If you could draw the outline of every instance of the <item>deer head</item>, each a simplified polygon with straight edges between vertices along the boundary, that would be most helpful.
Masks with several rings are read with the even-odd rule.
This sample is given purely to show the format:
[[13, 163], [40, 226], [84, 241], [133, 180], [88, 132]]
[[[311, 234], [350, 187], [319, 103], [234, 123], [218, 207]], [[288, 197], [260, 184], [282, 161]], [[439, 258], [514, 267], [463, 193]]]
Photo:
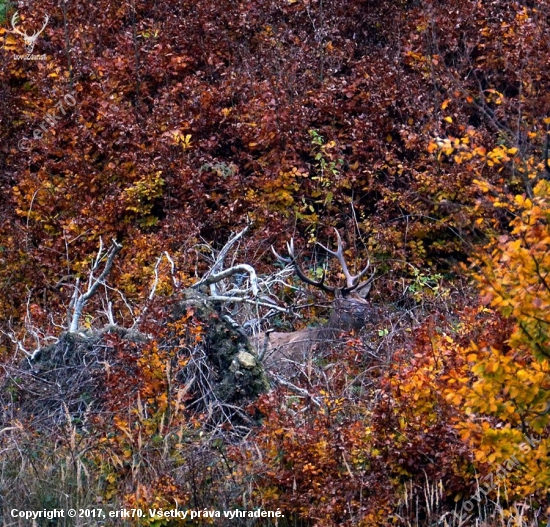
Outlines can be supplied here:
[[29, 36], [26, 32], [21, 32], [16, 26], [19, 20], [18, 12], [15, 12], [12, 18], [11, 22], [13, 30], [12, 32], [19, 35], [23, 37], [24, 42], [27, 53], [30, 54], [33, 52], [36, 41], [38, 37], [44, 30], [49, 20], [49, 18], [46, 14], [44, 24], [40, 30]]

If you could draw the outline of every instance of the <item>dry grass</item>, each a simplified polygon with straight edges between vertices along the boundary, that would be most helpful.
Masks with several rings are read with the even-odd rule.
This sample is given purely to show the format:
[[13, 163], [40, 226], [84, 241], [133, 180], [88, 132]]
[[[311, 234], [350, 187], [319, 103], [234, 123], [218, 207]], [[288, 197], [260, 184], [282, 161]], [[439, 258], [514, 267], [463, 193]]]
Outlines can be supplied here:
[[475, 499], [476, 507], [468, 514], [462, 507], [462, 501], [458, 501], [453, 511], [449, 511], [444, 499], [445, 493], [443, 482], [430, 482], [427, 478], [421, 488], [415, 488], [409, 484], [405, 485], [403, 496], [398, 506], [398, 513], [396, 514], [397, 524], [404, 527], [426, 527], [430, 526], [455, 527], [537, 527], [550, 525], [550, 520], [547, 524], [542, 518], [542, 509], [535, 507], [532, 503], [524, 502], [506, 505], [502, 501], [500, 492], [495, 499], [481, 499], [478, 505]]

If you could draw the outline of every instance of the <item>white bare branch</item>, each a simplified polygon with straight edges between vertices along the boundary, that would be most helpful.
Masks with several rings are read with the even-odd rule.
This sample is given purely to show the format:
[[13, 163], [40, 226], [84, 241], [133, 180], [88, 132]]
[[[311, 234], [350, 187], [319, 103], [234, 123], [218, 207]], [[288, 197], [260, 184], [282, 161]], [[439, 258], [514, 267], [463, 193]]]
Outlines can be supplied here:
[[[213, 255], [209, 271], [194, 284], [192, 288], [209, 287], [209, 300], [216, 302], [225, 303], [224, 307], [230, 311], [232, 316], [237, 315], [243, 326], [259, 329], [264, 321], [280, 313], [289, 313], [288, 308], [280, 306], [278, 296], [281, 288], [293, 287], [287, 283], [287, 278], [293, 274], [293, 268], [288, 265], [272, 274], [258, 276], [253, 266], [246, 263], [238, 263], [237, 252], [237, 244], [249, 230], [249, 225], [232, 236], [219, 252], [215, 252], [209, 244], [204, 247]], [[254, 308], [254, 312], [247, 310], [242, 310], [243, 306], [249, 306]], [[224, 266], [226, 261], [232, 261], [225, 270]]]
[[224, 262], [225, 264], [225, 259], [230, 250], [248, 231], [250, 226], [248, 224], [247, 226], [238, 233], [237, 233], [231, 238], [228, 241], [221, 250], [216, 259], [214, 264], [207, 275], [216, 273], [223, 268]]
[[[69, 327], [69, 332], [77, 332], [79, 325], [79, 321], [86, 303], [93, 297], [100, 285], [105, 285], [105, 280], [111, 270], [115, 258], [118, 253], [122, 249], [122, 245], [113, 240], [110, 249], [104, 254], [102, 239], [100, 237], [100, 247], [92, 267], [88, 281], [88, 290], [84, 293], [80, 293], [78, 287], [76, 287], [71, 302], [69, 309], [72, 310], [71, 321]], [[97, 271], [101, 263], [106, 258], [107, 260], [103, 270], [97, 278], [94, 276], [94, 272]]]
[[[154, 268], [154, 278], [148, 298], [149, 302], [153, 300], [156, 290], [158, 286], [159, 278], [159, 274], [158, 270], [163, 258], [166, 258], [170, 264], [171, 268], [171, 274], [174, 285], [177, 289], [179, 287], [179, 283], [175, 275], [175, 264], [173, 260], [167, 251], [164, 251], [158, 258]], [[132, 326], [132, 329], [138, 326], [140, 322], [148, 311], [148, 305], [146, 305], [141, 311], [138, 317], [134, 319], [134, 322]], [[123, 298], [123, 299], [128, 307], [127, 301]]]
[[280, 375], [272, 374], [276, 382], [281, 385], [287, 388], [301, 396], [302, 396], [310, 400], [318, 407], [322, 406], [320, 399], [310, 393], [305, 389], [297, 386], [293, 383], [287, 380]]
[[[258, 278], [253, 267], [247, 264], [239, 264], [215, 274], [210, 273], [192, 287], [197, 288], [203, 285], [209, 286], [214, 285], [229, 277], [245, 272], [249, 275], [250, 279], [252, 294], [257, 297], [258, 291]], [[214, 290], [214, 294], [211, 296], [216, 296], [216, 290]], [[246, 295], [246, 289], [241, 292]]]
[[273, 304], [268, 302], [256, 300], [248, 298], [228, 296], [218, 296], [220, 295], [208, 297], [213, 301], [233, 303], [245, 303], [256, 306], [260, 306], [269, 308], [282, 313], [288, 313], [287, 309]]
[[194, 284], [193, 288], [198, 288], [202, 286], [210, 286], [210, 295], [213, 297], [219, 296], [219, 291], [217, 285], [224, 280], [233, 276], [245, 273], [249, 275], [250, 284], [250, 288], [240, 289], [234, 289], [231, 295], [240, 296], [248, 295], [250, 290], [253, 296], [257, 296], [259, 291], [258, 284], [258, 277], [253, 267], [247, 264], [242, 264], [234, 265], [227, 269], [223, 269], [226, 258], [232, 248], [249, 230], [248, 224], [244, 229], [232, 236], [220, 251], [215, 259], [213, 264], [204, 277]]

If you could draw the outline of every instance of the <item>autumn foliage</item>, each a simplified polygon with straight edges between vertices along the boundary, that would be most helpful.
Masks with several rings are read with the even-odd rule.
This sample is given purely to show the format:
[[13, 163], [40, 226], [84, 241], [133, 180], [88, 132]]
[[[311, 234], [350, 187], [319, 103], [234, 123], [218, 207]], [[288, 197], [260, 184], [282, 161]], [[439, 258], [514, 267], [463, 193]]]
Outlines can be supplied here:
[[[111, 507], [168, 507], [283, 510], [288, 526], [459, 525], [465, 514], [494, 526], [517, 520], [519, 503], [530, 526], [548, 522], [550, 477], [550, 238], [549, 157], [550, 129], [548, 1], [256, 0], [14, 2], [0, 1], [0, 337], [1, 384], [0, 445], [7, 456], [0, 485], [24, 490], [9, 497], [28, 495], [27, 509], [60, 506], [63, 495], [82, 505], [98, 503]], [[206, 336], [210, 326], [192, 308], [173, 314], [187, 289], [207, 273], [230, 235], [247, 225], [251, 227], [227, 261], [251, 264], [262, 277], [281, 269], [270, 251], [293, 237], [310, 277], [341, 280], [315, 242], [325, 242], [335, 226], [344, 236], [347, 258], [359, 269], [369, 257], [378, 270], [371, 297], [372, 317], [361, 331], [344, 333], [335, 342], [319, 346], [300, 374], [273, 386], [254, 401], [236, 396], [221, 403], [212, 384], [224, 366]], [[328, 301], [288, 276], [268, 293], [291, 309], [272, 312], [269, 325], [279, 330], [326, 322]], [[112, 240], [123, 246], [104, 284], [85, 306], [77, 333], [67, 333], [68, 318], [102, 245]], [[258, 309], [216, 306], [215, 320], [228, 316], [246, 332], [268, 328]], [[32, 61], [11, 22], [18, 11], [18, 29], [33, 33], [50, 17], [35, 42]], [[53, 354], [46, 366], [29, 366], [40, 349]]]

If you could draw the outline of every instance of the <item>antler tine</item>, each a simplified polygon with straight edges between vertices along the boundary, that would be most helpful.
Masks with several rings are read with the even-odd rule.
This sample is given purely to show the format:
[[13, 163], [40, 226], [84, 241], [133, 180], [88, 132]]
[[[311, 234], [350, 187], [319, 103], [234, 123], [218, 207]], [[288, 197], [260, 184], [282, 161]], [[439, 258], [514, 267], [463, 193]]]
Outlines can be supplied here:
[[363, 277], [370, 268], [370, 259], [367, 265], [357, 276], [353, 277], [354, 285], [350, 287], [346, 287], [344, 290], [344, 293], [347, 294], [355, 290], [365, 290], [367, 295], [370, 290], [370, 286], [367, 290], [366, 288], [372, 284], [376, 275], [377, 269], [376, 267], [373, 268], [371, 274], [368, 279], [362, 282], [358, 283], [359, 279]]
[[12, 24], [13, 32], [21, 36], [27, 37], [26, 33], [22, 33], [20, 30], [15, 27], [18, 22], [19, 18], [19, 13], [16, 11], [12, 17], [11, 24]]
[[326, 292], [335, 293], [336, 289], [335, 287], [328, 286], [324, 284], [324, 281], [326, 276], [324, 270], [320, 280], [316, 281], [309, 278], [303, 271], [298, 264], [294, 260], [294, 267], [295, 271], [298, 276], [303, 282], [318, 288]]
[[346, 279], [347, 289], [352, 290], [355, 286], [356, 281], [359, 276], [354, 277], [350, 273], [344, 258], [343, 249], [343, 245], [341, 237], [337, 229], [333, 228], [336, 234], [338, 247], [337, 251], [333, 251], [318, 242], [318, 245], [322, 247], [326, 251], [330, 254], [337, 258], [337, 259], [340, 264], [343, 273]]
[[[369, 258], [365, 267], [359, 274], [354, 277], [353, 276], [353, 280], [354, 284], [358, 282], [367, 272], [371, 266], [370, 262], [370, 258]], [[375, 266], [372, 271], [371, 275], [368, 279], [367, 282], [369, 282], [373, 280], [377, 270]]]
[[287, 265], [291, 263], [292, 263], [292, 258], [284, 257], [278, 254], [275, 250], [273, 246], [271, 246], [271, 249], [276, 258], [282, 263], [287, 264]]
[[44, 24], [41, 29], [36, 31], [30, 38], [34, 38], [36, 37], [43, 32], [49, 20], [49, 16], [47, 15], [45, 15], [45, 19]]
[[43, 26], [39, 32], [40, 34], [43, 31], [48, 23], [49, 19], [49, 15], [45, 15], [45, 21]]
[[294, 241], [292, 237], [288, 243], [287, 241], [287, 250], [291, 259], [294, 260], [295, 260], [294, 244]]
[[47, 15], [46, 14], [44, 24], [41, 29], [37, 31], [30, 37], [29, 38], [33, 39], [39, 35], [43, 32], [49, 20], [49, 16]]

